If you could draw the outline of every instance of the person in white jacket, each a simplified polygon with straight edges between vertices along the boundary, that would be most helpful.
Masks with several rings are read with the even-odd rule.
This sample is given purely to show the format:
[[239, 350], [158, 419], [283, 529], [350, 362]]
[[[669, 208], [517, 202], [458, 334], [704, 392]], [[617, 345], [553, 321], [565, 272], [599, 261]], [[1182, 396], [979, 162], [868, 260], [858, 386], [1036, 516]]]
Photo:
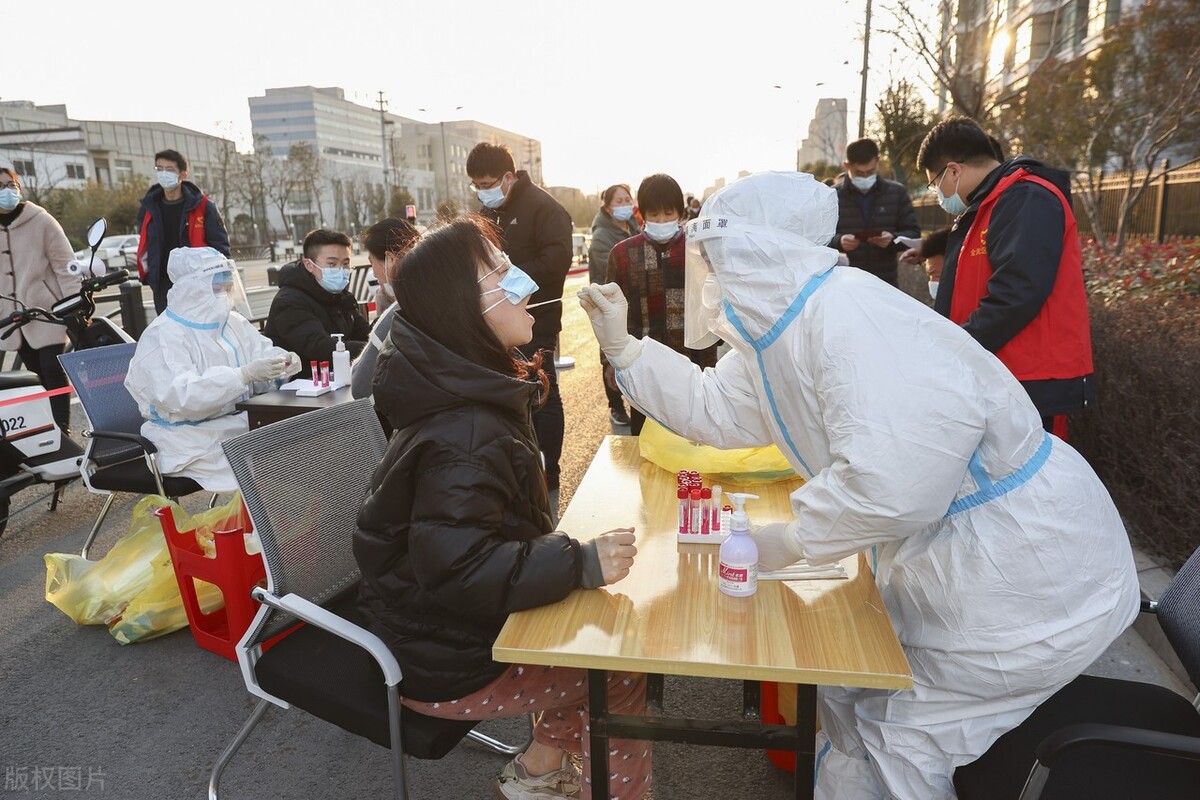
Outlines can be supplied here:
[[247, 309], [245, 294], [233, 262], [212, 247], [174, 249], [168, 259], [168, 274], [172, 282], [165, 312], [153, 320], [139, 340], [124, 383], [147, 421], [140, 432], [157, 446], [161, 472], [194, 479], [207, 490], [217, 492], [237, 490], [236, 482], [221, 447], [221, 441], [249, 430], [247, 415], [234, 409], [238, 400], [273, 389], [274, 379], [292, 375], [300, 370], [299, 356], [274, 346], [236, 308]]
[[1043, 431], [1039, 414], [1009, 370], [961, 329], [925, 306], [857, 269], [835, 267], [838, 253], [815, 243], [830, 241], [838, 218], [835, 192], [803, 173], [767, 173], [745, 177], [712, 195], [698, 219], [688, 221], [687, 346], [702, 347], [721, 337], [733, 348], [715, 367], [703, 371], [667, 347], [626, 333], [626, 302], [615, 285], [588, 286], [579, 295], [624, 394], [639, 410], [692, 441], [728, 449], [776, 443], [806, 482], [790, 496], [795, 520], [754, 530], [762, 568], [771, 570], [802, 559], [822, 565], [865, 550], [913, 674], [912, 691], [822, 687], [817, 691], [822, 730], [816, 744], [817, 798], [953, 799], [953, 771], [983, 754], [994, 741], [1092, 663], [1134, 618], [1140, 602], [1128, 538], [1110, 496], [1088, 464], [1069, 446]]

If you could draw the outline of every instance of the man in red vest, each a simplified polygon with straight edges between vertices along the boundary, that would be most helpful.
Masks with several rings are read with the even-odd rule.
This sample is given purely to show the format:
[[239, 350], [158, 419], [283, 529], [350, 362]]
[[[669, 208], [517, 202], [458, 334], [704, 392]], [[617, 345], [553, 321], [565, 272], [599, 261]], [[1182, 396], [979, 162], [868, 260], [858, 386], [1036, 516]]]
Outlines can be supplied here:
[[1069, 175], [1023, 155], [1000, 163], [995, 143], [971, 118], [955, 117], [937, 124], [922, 141], [917, 164], [924, 169], [943, 209], [957, 217], [950, 232], [934, 308], [961, 326], [1014, 373], [1033, 401], [1047, 430], [1066, 440], [1066, 416], [1095, 402], [1091, 340], [1076, 221], [1071, 207]]
[[170, 250], [181, 247], [212, 247], [225, 256], [230, 256], [229, 239], [222, 219], [216, 207], [188, 177], [186, 158], [177, 151], [168, 149], [155, 154], [155, 182], [146, 193], [138, 210], [137, 227], [140, 235], [137, 253], [139, 277], [152, 288], [156, 314], [162, 314], [167, 304], [167, 294], [171, 283], [166, 269]]

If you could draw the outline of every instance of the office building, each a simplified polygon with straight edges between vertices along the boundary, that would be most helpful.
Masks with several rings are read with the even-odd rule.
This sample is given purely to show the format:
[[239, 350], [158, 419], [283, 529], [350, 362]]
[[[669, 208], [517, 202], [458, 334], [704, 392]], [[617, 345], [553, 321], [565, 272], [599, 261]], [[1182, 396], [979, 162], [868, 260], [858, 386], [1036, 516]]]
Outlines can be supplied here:
[[109, 188], [125, 181], [149, 185], [153, 178], [154, 154], [165, 149], [178, 150], [189, 160], [189, 178], [212, 196], [219, 196], [223, 190], [225, 177], [234, 167], [237, 150], [233, 141], [163, 122], [76, 120], [70, 118], [65, 105], [38, 106], [28, 101], [2, 101], [0, 105], [0, 162], [14, 167], [31, 197], [55, 188], [80, 189], [91, 179]]
[[818, 102], [808, 127], [807, 136], [803, 139], [797, 154], [797, 169], [822, 162], [827, 164], [838, 165], [842, 163], [847, 144], [848, 104], [846, 98], [822, 98]]

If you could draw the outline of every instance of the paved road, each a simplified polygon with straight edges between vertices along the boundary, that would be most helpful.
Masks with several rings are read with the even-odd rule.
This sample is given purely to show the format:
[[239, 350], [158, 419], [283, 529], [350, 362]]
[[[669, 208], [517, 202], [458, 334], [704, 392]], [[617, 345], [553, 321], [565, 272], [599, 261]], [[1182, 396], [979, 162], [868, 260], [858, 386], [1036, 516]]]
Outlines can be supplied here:
[[[204, 797], [207, 775], [217, 754], [234, 734], [252, 707], [235, 664], [196, 647], [186, 630], [149, 642], [122, 647], [101, 627], [80, 628], [44, 600], [44, 553], [78, 551], [101, 502], [75, 485], [53, 515], [41, 505], [13, 520], [0, 540], [0, 711], [0, 767], [6, 775], [1, 797], [41, 796], [38, 792], [63, 791], [77, 775], [92, 787], [76, 794], [132, 800], [172, 800]], [[272, 711], [226, 775], [226, 791], [233, 798], [386, 797], [391, 789], [386, 751], [299, 712]], [[660, 799], [719, 797], [789, 798], [790, 776], [773, 768], [761, 752], [658, 744], [655, 761], [655, 796]], [[568, 303], [562, 353], [576, 356], [577, 368], [563, 374], [569, 436], [563, 471], [563, 499], [568, 500], [608, 423], [599, 385], [596, 348], [576, 303]], [[491, 797], [489, 783], [505, 760], [468, 742], [439, 762], [410, 761], [412, 799]], [[740, 687], [725, 681], [667, 678], [667, 711], [736, 714], [740, 706]], [[1188, 693], [1132, 631], [1117, 642], [1093, 668], [1098, 673], [1157, 682]], [[92, 555], [101, 557], [128, 525], [133, 502], [127, 498], [117, 503]], [[526, 736], [519, 721], [490, 724], [485, 730], [506, 740], [521, 741]], [[192, 510], [203, 508], [205, 497], [184, 502]], [[76, 405], [74, 428], [84, 428]], [[39, 489], [25, 491], [21, 499], [35, 498]]]

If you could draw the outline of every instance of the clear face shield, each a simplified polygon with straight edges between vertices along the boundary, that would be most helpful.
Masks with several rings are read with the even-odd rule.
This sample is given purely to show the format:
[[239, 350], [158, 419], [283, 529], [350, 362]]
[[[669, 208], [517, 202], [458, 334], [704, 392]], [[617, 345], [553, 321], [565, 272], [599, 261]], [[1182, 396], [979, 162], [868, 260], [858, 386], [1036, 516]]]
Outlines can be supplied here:
[[720, 286], [714, 272], [707, 252], [714, 244], [713, 240], [701, 240], [691, 236], [694, 220], [687, 225], [688, 235], [685, 252], [685, 292], [684, 345], [692, 349], [703, 349], [717, 343], [721, 338], [717, 331], [723, 316], [723, 300]]
[[225, 261], [222, 269], [212, 272], [211, 287], [213, 296], [223, 303], [227, 311], [236, 311], [242, 316], [248, 319], [251, 313], [245, 290], [233, 261]]

